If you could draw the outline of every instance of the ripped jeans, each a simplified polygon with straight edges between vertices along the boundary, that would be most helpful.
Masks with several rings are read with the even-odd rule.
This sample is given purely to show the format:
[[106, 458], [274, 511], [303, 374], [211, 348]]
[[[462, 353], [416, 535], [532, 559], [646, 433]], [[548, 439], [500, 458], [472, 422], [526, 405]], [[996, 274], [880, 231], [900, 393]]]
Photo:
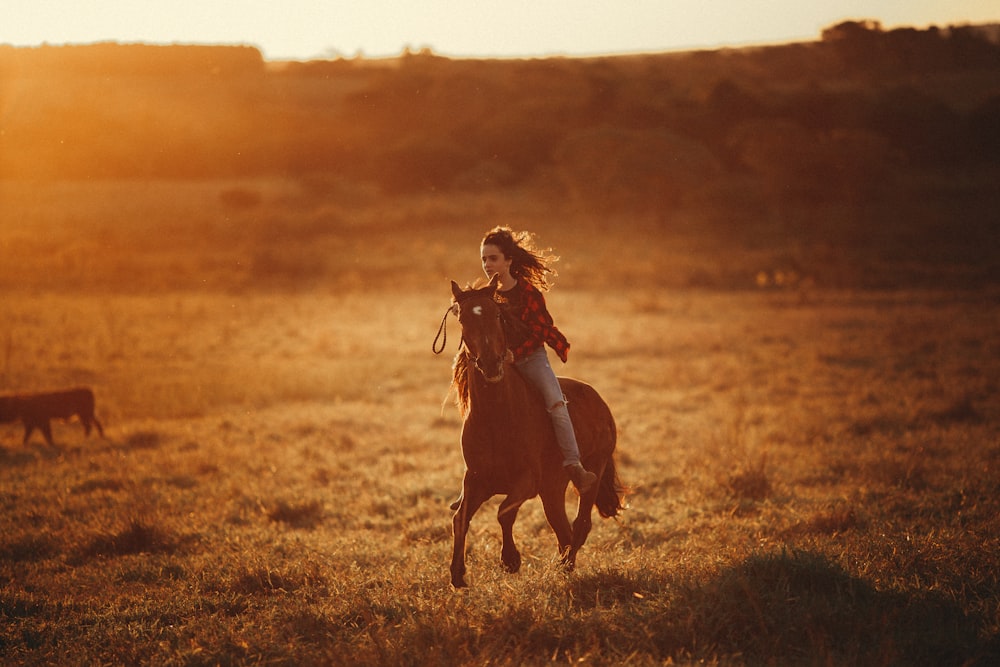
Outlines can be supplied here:
[[542, 347], [515, 363], [515, 366], [522, 376], [526, 379], [542, 393], [544, 404], [551, 418], [559, 447], [563, 455], [563, 465], [567, 466], [580, 463], [579, 449], [567, 406], [567, 402], [554, 372], [548, 360], [546, 349]]

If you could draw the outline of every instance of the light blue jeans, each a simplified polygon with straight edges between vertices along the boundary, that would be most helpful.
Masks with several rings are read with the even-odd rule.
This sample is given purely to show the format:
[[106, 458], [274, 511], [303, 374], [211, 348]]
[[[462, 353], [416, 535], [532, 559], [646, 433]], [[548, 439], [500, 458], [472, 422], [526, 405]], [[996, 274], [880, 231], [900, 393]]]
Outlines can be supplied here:
[[549, 362], [546, 350], [542, 347], [514, 364], [522, 376], [526, 379], [542, 393], [545, 406], [551, 417], [557, 441], [564, 458], [563, 465], [567, 466], [580, 463], [579, 449], [567, 406], [567, 402], [554, 372]]

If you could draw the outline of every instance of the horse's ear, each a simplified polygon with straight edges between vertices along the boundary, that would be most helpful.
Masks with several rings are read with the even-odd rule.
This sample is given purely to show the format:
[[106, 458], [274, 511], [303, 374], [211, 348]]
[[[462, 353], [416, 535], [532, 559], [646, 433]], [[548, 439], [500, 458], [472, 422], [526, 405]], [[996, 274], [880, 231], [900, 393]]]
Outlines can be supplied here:
[[495, 291], [498, 285], [499, 281], [499, 274], [495, 273], [491, 278], [489, 283], [489, 287]]
[[457, 300], [462, 296], [462, 290], [453, 279], [451, 282], [451, 288], [453, 296]]

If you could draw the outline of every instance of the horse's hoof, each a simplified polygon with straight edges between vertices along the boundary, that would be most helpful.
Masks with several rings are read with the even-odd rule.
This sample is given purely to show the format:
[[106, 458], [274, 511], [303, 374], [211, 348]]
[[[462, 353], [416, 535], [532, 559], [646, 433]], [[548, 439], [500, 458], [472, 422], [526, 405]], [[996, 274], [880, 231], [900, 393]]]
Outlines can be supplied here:
[[518, 553], [512, 558], [508, 559], [506, 558], [502, 559], [504, 570], [508, 573], [517, 573], [521, 567], [522, 561], [520, 554]]
[[569, 573], [573, 571], [575, 567], [575, 554], [571, 555], [568, 554], [560, 560], [560, 566], [564, 572]]

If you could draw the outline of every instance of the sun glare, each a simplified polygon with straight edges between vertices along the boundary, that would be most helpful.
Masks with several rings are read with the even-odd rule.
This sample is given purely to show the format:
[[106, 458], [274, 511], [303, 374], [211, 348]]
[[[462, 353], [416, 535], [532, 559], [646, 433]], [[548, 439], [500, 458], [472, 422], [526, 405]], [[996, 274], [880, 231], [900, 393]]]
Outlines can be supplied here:
[[416, 4], [379, 1], [360, 3], [293, 0], [282, 2], [255, 0], [238, 4], [197, 0], [150, 1], [108, 0], [87, 4], [85, 11], [70, 1], [7, 0], [0, 32], [0, 42], [20, 46], [111, 41], [158, 43], [249, 44], [259, 47], [268, 59], [305, 59], [343, 55], [387, 56], [425, 47], [446, 55], [485, 57], [536, 56], [555, 54], [582, 55], [703, 48], [731, 45], [773, 43], [816, 38], [824, 27], [850, 18], [873, 18], [888, 26], [988, 22], [1000, 16], [993, 3], [982, 0], [961, 0], [943, 5], [937, 2], [890, 0], [820, 4], [785, 1], [735, 4], [721, 0], [637, 1], [621, 4], [562, 1], [545, 3], [507, 2], [456, 3], [438, 0]]

